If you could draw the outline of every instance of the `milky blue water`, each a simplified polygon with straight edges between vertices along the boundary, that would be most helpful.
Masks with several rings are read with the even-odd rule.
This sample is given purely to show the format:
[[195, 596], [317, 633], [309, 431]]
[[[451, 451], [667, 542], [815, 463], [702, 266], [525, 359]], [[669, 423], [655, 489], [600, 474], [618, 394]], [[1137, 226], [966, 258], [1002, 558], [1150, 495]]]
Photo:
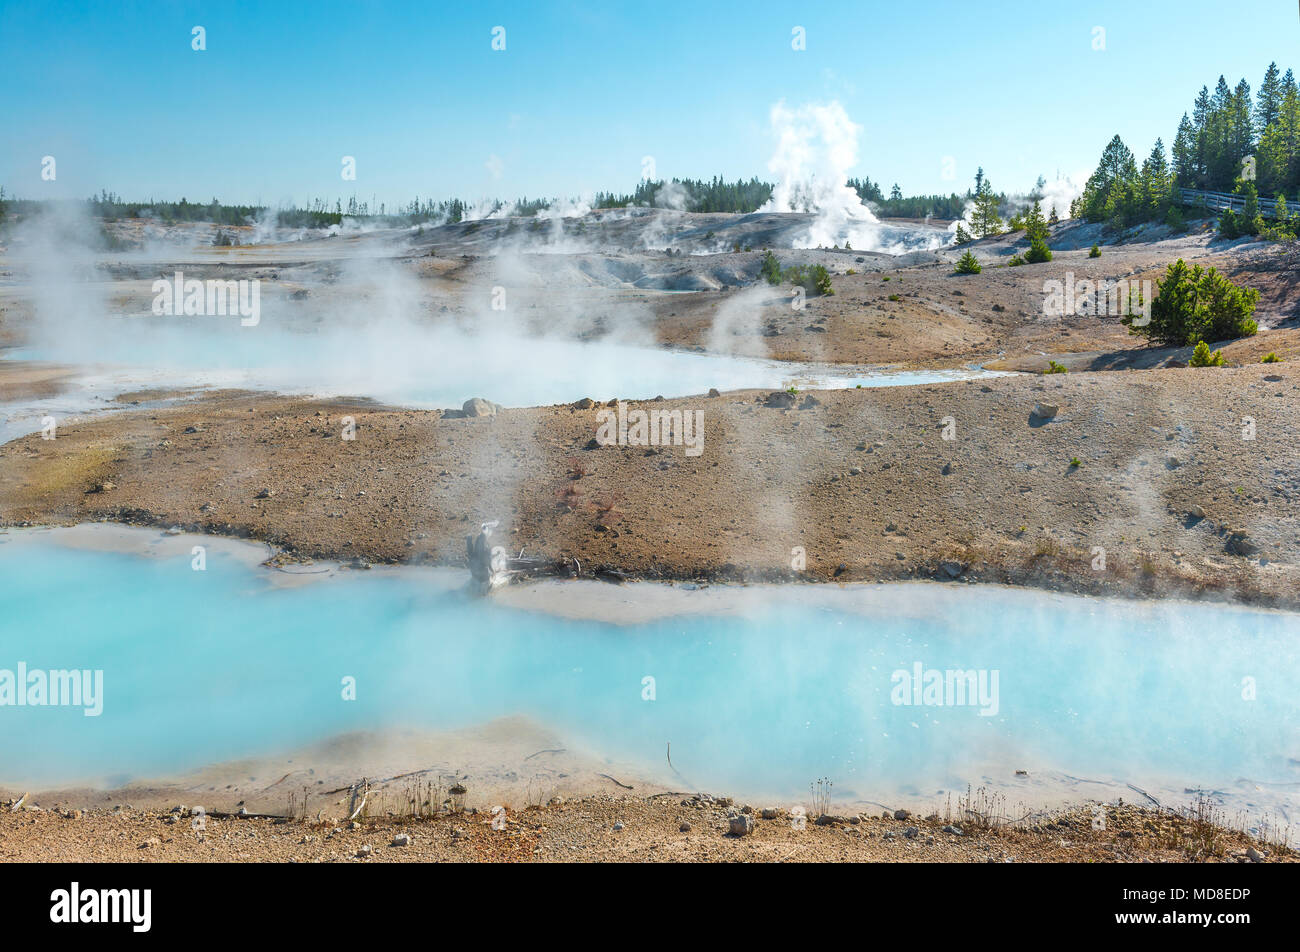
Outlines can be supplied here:
[[421, 408], [460, 407], [466, 399], [480, 396], [509, 407], [555, 405], [587, 398], [640, 400], [705, 394], [710, 390], [811, 388], [832, 389], [917, 385], [1006, 375], [976, 368], [898, 371], [677, 351], [613, 343], [547, 339], [468, 338], [450, 334], [414, 334], [397, 341], [378, 336], [312, 335], [257, 328], [241, 329], [237, 325], [221, 334], [186, 334], [183, 329], [161, 329], [137, 344], [135, 336], [119, 341], [84, 340], [74, 349], [25, 348], [5, 355], [10, 359], [96, 364], [74, 388], [36, 409], [28, 402], [0, 403], [0, 420], [62, 410], [81, 399], [80, 411], [126, 390], [150, 388], [234, 387], [329, 396], [361, 396], [399, 405]]
[[[680, 775], [699, 789], [798, 796], [817, 776], [833, 778], [837, 795], [870, 795], [877, 789], [978, 782], [975, 765], [988, 762], [1145, 782], [1152, 778], [1212, 788], [1248, 780], [1286, 792], [1300, 779], [1298, 616], [1219, 607], [1090, 600], [980, 586], [899, 585], [846, 589], [751, 589], [743, 613], [689, 614], [636, 624], [578, 621], [515, 609], [431, 585], [420, 573], [360, 572], [298, 587], [276, 586], [274, 573], [214, 552], [200, 573], [189, 560], [87, 551], [10, 534], [0, 538], [0, 669], [102, 669], [104, 680], [103, 714], [88, 718], [77, 708], [0, 706], [0, 782], [48, 784], [93, 778], [116, 783], [260, 753], [274, 753], [347, 731], [384, 727], [455, 728], [512, 715], [527, 715], [594, 751], [662, 770], [667, 742]], [[893, 703], [891, 674], [920, 662], [925, 668], [998, 671], [997, 714], [983, 717], [973, 706], [918, 706]], [[356, 677], [357, 701], [341, 700], [341, 678]], [[586, 586], [557, 584], [558, 598], [583, 598]], [[710, 592], [680, 593], [711, 611]], [[653, 677], [655, 700], [644, 700], [645, 677]]]

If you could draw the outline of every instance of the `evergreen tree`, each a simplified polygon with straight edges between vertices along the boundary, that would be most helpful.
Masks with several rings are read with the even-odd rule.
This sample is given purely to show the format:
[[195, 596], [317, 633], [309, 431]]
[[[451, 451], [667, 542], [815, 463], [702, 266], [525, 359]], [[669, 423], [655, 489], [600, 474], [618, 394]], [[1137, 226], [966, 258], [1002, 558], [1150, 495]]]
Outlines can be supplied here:
[[1188, 115], [1184, 113], [1179, 125], [1172, 150], [1175, 185], [1185, 187], [1193, 187], [1196, 180], [1195, 151], [1195, 132]]
[[900, 186], [896, 182], [891, 189], [890, 199], [897, 202], [903, 198]]
[[1283, 86], [1279, 70], [1275, 62], [1271, 62], [1267, 70], [1257, 94], [1256, 121], [1258, 134], [1262, 135], [1269, 126], [1277, 120], [1281, 106], [1283, 91]]
[[1165, 208], [1172, 200], [1169, 170], [1162, 141], [1157, 139], [1152, 151], [1143, 164], [1140, 177], [1142, 200], [1146, 213], [1145, 217], [1156, 218], [1163, 217]]
[[990, 181], [984, 177], [981, 168], [977, 176], [977, 191], [974, 197], [974, 208], [971, 218], [972, 228], [976, 236], [981, 238], [999, 234], [1003, 231], [1003, 222], [999, 213], [1000, 198], [993, 192]]
[[1024, 220], [1024, 225], [1026, 236], [1032, 243], [1036, 240], [1045, 240], [1048, 235], [1048, 223], [1043, 217], [1039, 200], [1035, 200], [1031, 208], [1026, 214]]
[[1078, 206], [1083, 218], [1095, 222], [1106, 221], [1115, 227], [1125, 227], [1138, 217], [1141, 205], [1137, 166], [1133, 155], [1117, 134], [1106, 147], [1096, 170], [1086, 184]]

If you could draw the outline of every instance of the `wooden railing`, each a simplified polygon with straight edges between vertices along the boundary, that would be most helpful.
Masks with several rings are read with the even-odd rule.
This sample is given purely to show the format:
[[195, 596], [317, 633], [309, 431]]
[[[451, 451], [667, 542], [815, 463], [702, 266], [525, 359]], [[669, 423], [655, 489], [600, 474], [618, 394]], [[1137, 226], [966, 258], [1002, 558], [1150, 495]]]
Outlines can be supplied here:
[[[1242, 196], [1230, 193], [1183, 188], [1179, 188], [1182, 205], [1193, 207], [1203, 207], [1218, 211], [1229, 209], [1240, 211], [1244, 210], [1245, 201]], [[1259, 196], [1258, 205], [1260, 215], [1267, 218], [1276, 218], [1275, 198]], [[1300, 215], [1300, 202], [1287, 201], [1288, 215]]]

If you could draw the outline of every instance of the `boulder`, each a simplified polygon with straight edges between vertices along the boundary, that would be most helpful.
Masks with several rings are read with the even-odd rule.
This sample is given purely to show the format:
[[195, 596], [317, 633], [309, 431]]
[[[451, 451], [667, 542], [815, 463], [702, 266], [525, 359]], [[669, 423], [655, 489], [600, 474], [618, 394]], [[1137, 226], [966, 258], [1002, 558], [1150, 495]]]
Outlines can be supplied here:
[[1042, 420], [1049, 420], [1054, 418], [1059, 411], [1059, 406], [1047, 403], [1035, 403], [1032, 414], [1035, 418]]
[[465, 401], [462, 407], [463, 414], [467, 417], [473, 417], [494, 416], [502, 407], [483, 398], [475, 398]]

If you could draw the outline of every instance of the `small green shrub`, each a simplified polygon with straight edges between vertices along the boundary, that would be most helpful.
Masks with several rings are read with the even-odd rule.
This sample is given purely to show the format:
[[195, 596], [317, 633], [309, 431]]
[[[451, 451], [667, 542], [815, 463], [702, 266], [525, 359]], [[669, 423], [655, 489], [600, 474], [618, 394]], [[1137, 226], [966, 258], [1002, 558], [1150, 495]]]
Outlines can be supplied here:
[[978, 261], [971, 252], [967, 251], [957, 263], [955, 271], [959, 274], [977, 274], [981, 272], [982, 268]]
[[1026, 254], [1026, 263], [1043, 263], [1052, 260], [1052, 254], [1045, 241], [1041, 238], [1035, 238], [1031, 243], [1030, 249]]
[[1099, 247], [1096, 243], [1091, 248], [1089, 254], [1089, 258], [1098, 258], [1102, 255]]
[[1192, 357], [1189, 361], [1189, 367], [1218, 367], [1225, 365], [1225, 359], [1220, 349], [1211, 353], [1206, 342], [1202, 340], [1196, 344]]
[[1176, 346], [1193, 345], [1202, 340], [1228, 340], [1251, 336], [1257, 332], [1257, 322], [1251, 317], [1259, 298], [1258, 290], [1236, 286], [1212, 268], [1204, 271], [1199, 265], [1189, 268], [1181, 258], [1168, 267], [1163, 279], [1157, 283], [1158, 293], [1151, 305], [1149, 323], [1141, 327], [1133, 326], [1127, 316], [1123, 321], [1130, 324], [1131, 333], [1147, 336], [1160, 343]]
[[1261, 363], [1275, 363], [1280, 362], [1281, 359], [1277, 356], [1275, 352], [1270, 352], [1261, 358]]
[[1054, 360], [1049, 360], [1049, 365], [1047, 369], [1042, 372], [1045, 374], [1060, 374], [1069, 373], [1068, 368]]
[[1241, 228], [1240, 223], [1236, 215], [1232, 209], [1225, 209], [1220, 219], [1218, 228], [1220, 237], [1227, 239], [1234, 239], [1240, 237], [1241, 233]]
[[1009, 261], [1009, 266], [1014, 267], [1024, 265], [1025, 261], [1021, 255], [1015, 254]]
[[897, 294], [892, 294], [888, 296], [888, 300], [892, 302], [896, 302], [901, 301], [901, 297]]

